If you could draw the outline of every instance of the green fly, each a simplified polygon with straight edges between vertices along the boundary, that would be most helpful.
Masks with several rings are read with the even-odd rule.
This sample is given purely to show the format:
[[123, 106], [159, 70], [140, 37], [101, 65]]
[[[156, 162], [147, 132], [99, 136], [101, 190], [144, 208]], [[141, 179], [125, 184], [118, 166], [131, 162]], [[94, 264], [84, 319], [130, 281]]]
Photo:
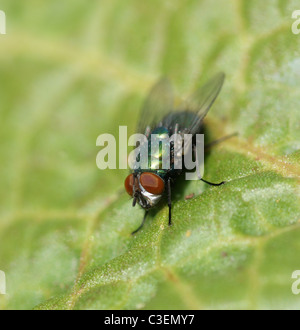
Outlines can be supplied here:
[[[151, 137], [154, 133], [157, 137], [171, 136], [174, 134], [179, 134], [183, 141], [185, 133], [194, 136], [201, 133], [203, 128], [203, 120], [212, 105], [216, 99], [223, 85], [225, 74], [219, 73], [210, 80], [193, 94], [185, 101], [178, 106], [174, 106], [174, 102], [172, 90], [168, 79], [163, 79], [154, 85], [142, 108], [140, 119], [138, 125], [137, 132], [146, 135], [149, 152], [149, 167], [145, 169], [139, 168], [134, 168], [131, 174], [126, 177], [125, 184], [125, 188], [127, 192], [133, 199], [133, 207], [137, 203], [145, 210], [145, 214], [142, 223], [132, 234], [134, 234], [142, 228], [144, 224], [149, 210], [157, 205], [165, 194], [167, 196], [169, 211], [169, 226], [172, 222], [171, 212], [172, 208], [171, 189], [173, 183], [179, 175], [187, 169], [175, 169], [174, 164], [174, 144], [170, 143], [169, 147], [170, 167], [163, 170], [161, 162], [162, 157], [160, 148], [159, 154], [151, 158]], [[224, 184], [226, 182], [212, 183], [201, 178], [199, 179], [210, 185], [217, 186]], [[192, 148], [195, 147], [193, 141]]]

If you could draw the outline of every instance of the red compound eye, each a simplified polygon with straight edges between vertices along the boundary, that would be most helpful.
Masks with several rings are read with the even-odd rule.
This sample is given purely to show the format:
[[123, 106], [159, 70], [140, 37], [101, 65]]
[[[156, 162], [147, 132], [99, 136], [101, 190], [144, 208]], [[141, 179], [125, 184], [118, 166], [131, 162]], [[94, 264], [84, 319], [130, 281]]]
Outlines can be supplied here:
[[132, 196], [133, 194], [133, 180], [134, 182], [133, 174], [129, 174], [125, 180], [125, 184], [124, 182], [125, 188], [126, 190], [129, 195]]
[[150, 193], [156, 195], [160, 195], [163, 193], [164, 189], [164, 182], [162, 178], [161, 178], [157, 175], [153, 173], [147, 172], [143, 173], [142, 173], [140, 177], [140, 182], [144, 189]]

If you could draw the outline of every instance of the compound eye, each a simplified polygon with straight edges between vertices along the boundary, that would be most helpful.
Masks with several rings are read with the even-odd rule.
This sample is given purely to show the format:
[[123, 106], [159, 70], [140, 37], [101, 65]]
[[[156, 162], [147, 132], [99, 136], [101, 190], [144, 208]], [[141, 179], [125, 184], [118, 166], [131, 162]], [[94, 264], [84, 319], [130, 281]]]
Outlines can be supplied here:
[[129, 174], [125, 180], [125, 184], [124, 182], [125, 188], [127, 192], [130, 196], [133, 196], [133, 185], [134, 181], [133, 174]]
[[153, 173], [147, 172], [143, 173], [142, 173], [140, 177], [140, 182], [144, 189], [150, 193], [156, 195], [160, 195], [163, 193], [164, 189], [164, 182], [162, 178], [161, 178], [157, 175]]

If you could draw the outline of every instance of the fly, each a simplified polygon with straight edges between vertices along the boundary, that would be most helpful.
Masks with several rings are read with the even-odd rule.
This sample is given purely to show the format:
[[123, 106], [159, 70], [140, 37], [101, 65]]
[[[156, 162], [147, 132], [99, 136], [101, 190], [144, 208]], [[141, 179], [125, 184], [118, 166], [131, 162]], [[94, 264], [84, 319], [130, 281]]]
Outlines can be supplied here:
[[[174, 106], [174, 102], [172, 90], [169, 82], [166, 78], [158, 81], [151, 90], [143, 106], [137, 129], [137, 132], [145, 135], [150, 149], [151, 143], [151, 135], [154, 134], [161, 136], [167, 135], [169, 137], [175, 134], [180, 134], [183, 140], [184, 134], [190, 134], [193, 136], [201, 132], [203, 120], [220, 92], [225, 78], [224, 73], [219, 73], [211, 79], [199, 89], [188, 99], [177, 107]], [[138, 203], [145, 211], [144, 217], [142, 223], [132, 234], [136, 233], [143, 227], [149, 210], [157, 205], [166, 194], [169, 208], [169, 227], [172, 223], [172, 203], [171, 192], [172, 184], [181, 173], [186, 169], [174, 169], [174, 158], [172, 158], [172, 152], [174, 152], [174, 146], [170, 145], [170, 169], [162, 169], [161, 166], [153, 166], [157, 169], [146, 169], [136, 168], [127, 177], [125, 181], [125, 188], [127, 192], [133, 199], [133, 207]], [[202, 181], [210, 185], [217, 186], [224, 184], [226, 182], [215, 183], [209, 182], [201, 178]], [[161, 165], [161, 158], [157, 158], [158, 164], [153, 165]], [[150, 164], [151, 154], [148, 154], [148, 162]], [[194, 142], [192, 142], [192, 147], [194, 150]]]

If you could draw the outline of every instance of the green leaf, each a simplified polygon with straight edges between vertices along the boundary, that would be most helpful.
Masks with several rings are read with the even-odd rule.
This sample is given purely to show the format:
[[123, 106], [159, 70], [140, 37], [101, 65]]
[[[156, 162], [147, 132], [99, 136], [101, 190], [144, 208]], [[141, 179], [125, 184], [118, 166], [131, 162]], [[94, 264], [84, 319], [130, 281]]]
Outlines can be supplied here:
[[[36, 6], [36, 1], [2, 0], [0, 9], [5, 11], [7, 18], [7, 35], [0, 37], [0, 110], [1, 116], [0, 143], [0, 269], [6, 273], [7, 295], [0, 296], [0, 309], [233, 309], [300, 309], [300, 300], [291, 290], [293, 271], [299, 269], [300, 243], [300, 114], [299, 110], [300, 62], [300, 36], [291, 33], [291, 12], [297, 8], [297, 1], [219, 1], [217, 6], [211, 1], [125, 1], [117, 0], [95, 1], [72, 0], [44, 2]], [[165, 204], [151, 213], [143, 230], [133, 237], [129, 234], [142, 222], [143, 210], [133, 207], [122, 187], [127, 171], [99, 171], [96, 166], [96, 137], [104, 132], [117, 135], [119, 125], [128, 125], [129, 134], [133, 133], [141, 104], [149, 88], [162, 75], [170, 76], [180, 96], [186, 95], [218, 71], [226, 72], [225, 87], [206, 118], [207, 142], [235, 132], [240, 135], [211, 148], [205, 159], [205, 178], [214, 182], [226, 180], [226, 185], [208, 188], [204, 183], [179, 180], [173, 190], [173, 227], [167, 227], [168, 210]], [[194, 198], [184, 199], [193, 193]]]

